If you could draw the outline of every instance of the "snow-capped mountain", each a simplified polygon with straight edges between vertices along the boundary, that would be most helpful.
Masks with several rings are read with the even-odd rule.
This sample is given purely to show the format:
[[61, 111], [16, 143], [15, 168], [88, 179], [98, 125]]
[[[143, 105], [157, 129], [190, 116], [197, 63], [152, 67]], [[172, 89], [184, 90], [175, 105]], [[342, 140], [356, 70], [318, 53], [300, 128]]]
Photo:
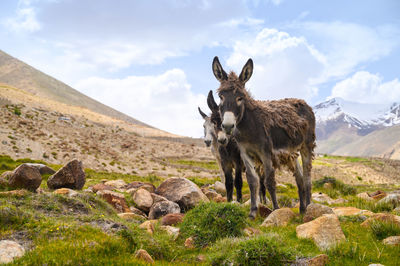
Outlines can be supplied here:
[[332, 133], [340, 128], [345, 128], [352, 129], [356, 131], [358, 135], [366, 135], [377, 129], [388, 127], [395, 125], [400, 124], [400, 103], [394, 103], [389, 105], [375, 104], [366, 104], [347, 101], [340, 98], [333, 98], [317, 105], [313, 108], [315, 113], [317, 125], [317, 139], [327, 139]]

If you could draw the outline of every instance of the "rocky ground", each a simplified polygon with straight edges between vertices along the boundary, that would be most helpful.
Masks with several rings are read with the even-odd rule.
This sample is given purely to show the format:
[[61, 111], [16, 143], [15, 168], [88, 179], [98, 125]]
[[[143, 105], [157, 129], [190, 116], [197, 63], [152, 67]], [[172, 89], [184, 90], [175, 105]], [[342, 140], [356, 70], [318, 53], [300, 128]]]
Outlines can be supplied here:
[[259, 214], [255, 220], [248, 219], [248, 187], [245, 182], [243, 203], [226, 203], [224, 185], [215, 179], [211, 180], [206, 177], [191, 180], [181, 177], [156, 178], [152, 177], [100, 172], [82, 168], [82, 162], [75, 159], [64, 165], [48, 165], [28, 159], [16, 161], [7, 156], [1, 156], [0, 161], [0, 262], [11, 262], [18, 265], [35, 264], [117, 264], [186, 264], [281, 265], [369, 265], [375, 263], [386, 265], [400, 265], [400, 187], [395, 185], [348, 185], [332, 177], [326, 177], [313, 182], [313, 201], [303, 216], [298, 213], [297, 188], [290, 183], [278, 183], [278, 198], [281, 208], [272, 212], [270, 203], [259, 205]]

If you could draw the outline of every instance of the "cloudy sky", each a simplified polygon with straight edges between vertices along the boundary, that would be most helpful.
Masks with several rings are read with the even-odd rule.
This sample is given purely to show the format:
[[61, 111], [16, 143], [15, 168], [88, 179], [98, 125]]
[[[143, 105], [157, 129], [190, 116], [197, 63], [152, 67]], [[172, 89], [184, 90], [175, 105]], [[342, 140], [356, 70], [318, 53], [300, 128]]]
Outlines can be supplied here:
[[211, 71], [211, 63], [214, 56], [218, 55], [225, 69], [239, 72], [249, 57], [253, 58], [255, 65], [253, 76], [247, 86], [257, 99], [274, 99], [286, 97], [300, 97], [314, 105], [333, 96], [361, 103], [388, 103], [400, 100], [400, 1], [394, 0], [323, 1], [313, 0], [156, 0], [152, 1], [136, 0], [0, 0], [0, 49], [17, 58], [62, 81], [85, 94], [135, 118], [164, 130], [186, 136], [198, 137], [202, 136], [202, 122], [196, 106], [201, 106], [206, 112], [206, 95], [210, 89], [214, 90], [219, 86]]

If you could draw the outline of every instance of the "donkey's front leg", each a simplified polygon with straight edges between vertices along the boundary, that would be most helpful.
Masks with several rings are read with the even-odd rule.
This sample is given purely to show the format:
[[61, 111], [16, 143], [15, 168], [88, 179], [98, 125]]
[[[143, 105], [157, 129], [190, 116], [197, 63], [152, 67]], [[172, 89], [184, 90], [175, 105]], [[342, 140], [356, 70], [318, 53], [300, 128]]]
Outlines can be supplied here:
[[232, 201], [233, 197], [233, 184], [232, 167], [224, 166], [224, 170], [225, 181], [225, 185], [227, 197], [227, 201], [230, 202]]
[[272, 162], [270, 157], [265, 157], [267, 158], [264, 158], [263, 162], [265, 177], [264, 183], [267, 188], [270, 195], [273, 206], [273, 209], [279, 209], [279, 207], [276, 196], [276, 186], [275, 175], [275, 171], [273, 167]]
[[237, 197], [236, 198], [237, 202], [241, 202], [242, 198], [242, 187], [243, 183], [242, 178], [243, 167], [242, 167], [241, 163], [236, 163], [235, 168], [235, 183], [236, 193]]
[[259, 178], [256, 172], [255, 173], [254, 163], [245, 152], [241, 152], [241, 155], [245, 164], [246, 170], [246, 178], [250, 189], [251, 203], [251, 209], [249, 215], [249, 217], [253, 219], [256, 217], [258, 208], [257, 205], [258, 201], [257, 200], [259, 196]]

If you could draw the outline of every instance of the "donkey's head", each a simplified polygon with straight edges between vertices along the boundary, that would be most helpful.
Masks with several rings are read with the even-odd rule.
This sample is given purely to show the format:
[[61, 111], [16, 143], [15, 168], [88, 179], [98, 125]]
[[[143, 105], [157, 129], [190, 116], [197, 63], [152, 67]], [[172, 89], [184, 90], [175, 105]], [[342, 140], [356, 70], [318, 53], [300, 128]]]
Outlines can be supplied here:
[[212, 142], [213, 136], [217, 136], [215, 134], [214, 124], [211, 122], [211, 118], [209, 117], [198, 107], [199, 112], [203, 118], [204, 120], [203, 126], [204, 128], [204, 141], [207, 147], [209, 147], [210, 146]]
[[212, 66], [213, 72], [215, 76], [221, 83], [218, 93], [221, 100], [219, 107], [220, 114], [222, 118], [222, 129], [226, 134], [231, 135], [233, 132], [236, 126], [241, 120], [243, 116], [245, 108], [245, 100], [249, 97], [244, 85], [251, 77], [253, 70], [253, 63], [252, 59], [249, 59], [243, 68], [239, 77], [232, 71], [228, 76], [223, 69], [217, 57], [215, 57]]
[[218, 143], [221, 145], [225, 146], [228, 142], [228, 137], [224, 131], [222, 129], [222, 120], [219, 112], [219, 108], [217, 104], [214, 99], [213, 95], [212, 90], [210, 90], [207, 99], [207, 103], [209, 107], [212, 112], [210, 119], [214, 126], [215, 135], [217, 136]]

